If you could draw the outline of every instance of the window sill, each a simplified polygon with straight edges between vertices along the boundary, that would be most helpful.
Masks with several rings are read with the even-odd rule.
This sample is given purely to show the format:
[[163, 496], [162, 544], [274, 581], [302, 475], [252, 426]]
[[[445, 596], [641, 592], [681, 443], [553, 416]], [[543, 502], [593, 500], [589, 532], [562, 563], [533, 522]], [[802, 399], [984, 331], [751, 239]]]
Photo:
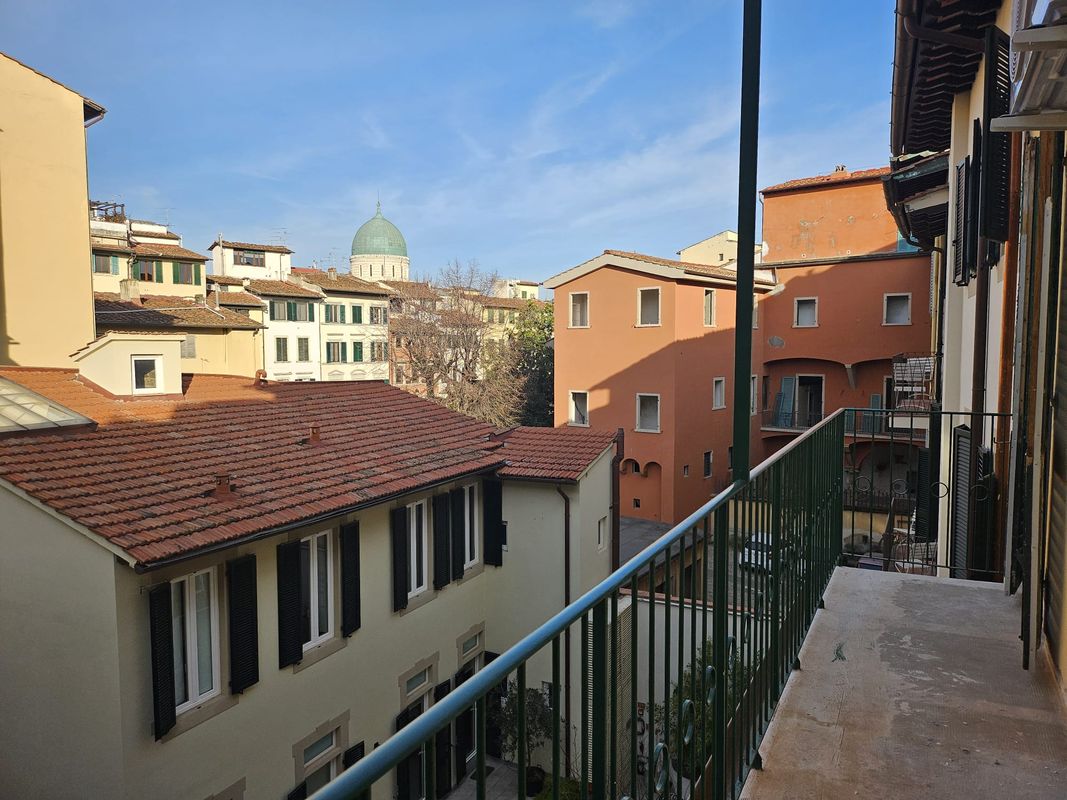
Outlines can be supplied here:
[[568, 329], [587, 329], [591, 326], [587, 325], [568, 325]]
[[654, 434], [658, 434], [662, 433], [662, 429], [647, 429], [635, 428], [634, 431], [635, 432]]
[[408, 598], [408, 606], [399, 612], [400, 616], [408, 614], [428, 604], [435, 597], [435, 590], [428, 588], [415, 595]]
[[713, 406], [712, 410], [725, 410], [726, 406], [724, 405], [716, 405], [718, 406]]
[[801, 325], [794, 323], [792, 327], [795, 328], [816, 328], [820, 326], [818, 324], [810, 325]]
[[460, 578], [453, 580], [450, 585], [454, 584], [459, 585], [465, 583], [469, 580], [483, 573], [485, 568], [484, 562], [478, 561], [469, 566], [465, 566], [463, 574]]
[[634, 328], [651, 328], [662, 327], [662, 323], [637, 323]]
[[910, 322], [897, 323], [883, 322], [882, 325], [884, 327], [905, 327], [910, 326], [913, 324], [909, 321]]
[[238, 695], [227, 693], [223, 693], [177, 716], [174, 727], [159, 740], [163, 742], [169, 741], [174, 738], [236, 705], [239, 699]]
[[293, 674], [297, 674], [334, 653], [342, 649], [347, 645], [348, 639], [338, 635], [313, 647], [304, 652], [302, 660], [297, 664], [293, 665]]
[[575, 427], [586, 428], [590, 427], [588, 423], [584, 423], [570, 422], [570, 421], [566, 424], [570, 427]]

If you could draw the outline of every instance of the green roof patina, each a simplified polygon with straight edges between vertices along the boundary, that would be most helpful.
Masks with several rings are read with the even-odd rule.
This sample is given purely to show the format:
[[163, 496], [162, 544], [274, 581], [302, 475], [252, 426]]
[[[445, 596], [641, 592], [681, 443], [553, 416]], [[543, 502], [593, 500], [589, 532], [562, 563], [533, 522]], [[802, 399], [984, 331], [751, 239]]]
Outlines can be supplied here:
[[352, 255], [389, 255], [407, 257], [408, 253], [405, 240], [397, 227], [382, 216], [380, 201], [378, 202], [376, 215], [359, 228], [353, 240], [351, 251]]

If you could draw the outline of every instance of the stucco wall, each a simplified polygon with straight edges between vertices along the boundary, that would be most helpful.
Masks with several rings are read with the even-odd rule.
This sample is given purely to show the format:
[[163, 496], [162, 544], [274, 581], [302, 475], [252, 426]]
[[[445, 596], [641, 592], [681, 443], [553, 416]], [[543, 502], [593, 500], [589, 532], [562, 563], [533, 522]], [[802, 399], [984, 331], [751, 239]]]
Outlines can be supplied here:
[[4, 642], [0, 665], [0, 703], [6, 723], [0, 726], [1, 763], [0, 796], [14, 798], [46, 797], [55, 798], [116, 797], [115, 787], [121, 787], [123, 750], [120, 735], [120, 684], [115, 662], [119, 639], [112, 554], [0, 484], [0, 542], [5, 556], [0, 560], [0, 641]]
[[156, 394], [180, 394], [182, 390], [181, 374], [183, 369], [183, 361], [180, 357], [180, 346], [182, 334], [149, 335], [133, 333], [110, 332], [105, 337], [79, 352], [75, 358], [76, 365], [83, 376], [114, 395], [127, 396], [133, 394], [132, 357], [137, 356], [160, 356], [162, 365], [161, 380]]
[[193, 373], [239, 375], [253, 377], [262, 364], [262, 349], [261, 340], [263, 333], [257, 330], [214, 330], [198, 329], [189, 331], [195, 338], [196, 358], [181, 358], [181, 369], [182, 373]]
[[[0, 54], [0, 297], [0, 364], [31, 366], [70, 367], [70, 355], [93, 339], [94, 333], [89, 237], [85, 131], [83, 124], [83, 102], [82, 97]], [[40, 303], [46, 290], [49, 313], [41, 313]]]

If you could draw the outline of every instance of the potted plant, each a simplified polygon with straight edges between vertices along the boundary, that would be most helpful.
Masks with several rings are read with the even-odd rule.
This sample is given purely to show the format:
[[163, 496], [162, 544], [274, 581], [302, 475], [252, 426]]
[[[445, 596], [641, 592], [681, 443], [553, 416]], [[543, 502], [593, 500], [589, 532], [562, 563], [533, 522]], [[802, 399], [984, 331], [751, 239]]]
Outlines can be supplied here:
[[[552, 732], [552, 711], [546, 695], [537, 689], [525, 688], [525, 713], [526, 735], [525, 748], [526, 780], [526, 795], [533, 798], [543, 790], [545, 782], [545, 771], [533, 762], [533, 754], [547, 742]], [[499, 705], [490, 705], [490, 716], [494, 717], [502, 736], [504, 752], [517, 761], [519, 743], [519, 691], [517, 682], [509, 680], [506, 692]]]

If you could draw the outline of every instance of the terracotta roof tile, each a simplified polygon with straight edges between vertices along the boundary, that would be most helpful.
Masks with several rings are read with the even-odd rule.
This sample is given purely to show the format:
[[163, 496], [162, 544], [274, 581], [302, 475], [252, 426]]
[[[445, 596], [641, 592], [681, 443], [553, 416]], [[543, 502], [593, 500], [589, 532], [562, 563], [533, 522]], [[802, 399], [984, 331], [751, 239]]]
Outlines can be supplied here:
[[338, 292], [362, 294], [386, 297], [390, 295], [389, 291], [378, 284], [365, 281], [348, 273], [337, 272], [332, 279], [329, 272], [312, 268], [293, 268], [293, 272], [299, 274], [302, 279], [318, 286], [326, 292]]
[[[735, 270], [719, 266], [713, 266], [662, 258], [629, 251], [605, 250], [605, 254], [618, 256], [674, 268], [686, 273], [709, 276], [731, 281], [736, 281], [737, 274]], [[757, 266], [756, 284], [774, 286], [774, 281], [769, 278], [760, 278]]]
[[[199, 261], [206, 261], [208, 257], [176, 245], [137, 242], [132, 246], [136, 255]], [[137, 237], [138, 235], [135, 231], [132, 236]], [[144, 236], [149, 234], [139, 234]]]
[[441, 295], [429, 283], [421, 282], [394, 280], [380, 282], [385, 286], [393, 290], [399, 295], [404, 298], [414, 300], [436, 300], [441, 299]]
[[773, 185], [762, 190], [763, 194], [783, 192], [825, 185], [853, 182], [876, 179], [889, 174], [890, 170], [889, 166], [855, 171], [837, 171], [827, 174], [796, 179]]
[[258, 329], [264, 327], [246, 316], [225, 308], [216, 309], [191, 299], [175, 297], [143, 295], [139, 301], [123, 300], [118, 294], [98, 292], [93, 294], [97, 325], [102, 328], [172, 329], [181, 330], [193, 328], [210, 329]]
[[499, 436], [504, 442], [503, 454], [508, 464], [498, 472], [502, 477], [549, 480], [575, 481], [615, 441], [616, 433], [588, 428], [571, 427], [549, 428], [520, 426]]
[[265, 302], [260, 298], [247, 292], [239, 291], [221, 291], [209, 293], [206, 304], [210, 307], [214, 307], [216, 303], [220, 306], [238, 307], [245, 308], [264, 308]]
[[493, 308], [516, 309], [524, 309], [529, 304], [533, 304], [537, 306], [545, 305], [543, 301], [530, 298], [506, 298], [491, 296], [487, 296], [479, 300], [484, 307]]
[[181, 236], [175, 233], [168, 231], [159, 232], [155, 231], [133, 230], [131, 228], [131, 235], [135, 237], [150, 238], [156, 238], [180, 241]]
[[[288, 254], [293, 254], [292, 250], [283, 245], [276, 245], [252, 243], [222, 240], [221, 245], [227, 248], [242, 250], [250, 250]], [[208, 249], [213, 249], [221, 243], [217, 241], [211, 244]]]
[[249, 280], [248, 290], [259, 295], [278, 296], [317, 299], [321, 299], [322, 295], [314, 290], [303, 287], [289, 281], [267, 280], [257, 280]]
[[[183, 398], [114, 400], [79, 379], [75, 371], [0, 368], [1, 375], [96, 421], [97, 429], [21, 435], [0, 440], [0, 476], [125, 551], [136, 563], [146, 566], [320, 516], [380, 501], [439, 482], [503, 465], [501, 442], [490, 440], [490, 427], [392, 386], [375, 382], [274, 383], [256, 387], [249, 378], [191, 375]], [[228, 474], [235, 488], [229, 499], [214, 497], [215, 474]], [[534, 463], [519, 431], [507, 437], [524, 461]], [[320, 425], [320, 444], [308, 443], [309, 424]], [[567, 475], [577, 468], [568, 460]]]
[[244, 283], [243, 279], [234, 277], [211, 274], [207, 274], [205, 277], [208, 282], [223, 285], [227, 285], [240, 286]]

